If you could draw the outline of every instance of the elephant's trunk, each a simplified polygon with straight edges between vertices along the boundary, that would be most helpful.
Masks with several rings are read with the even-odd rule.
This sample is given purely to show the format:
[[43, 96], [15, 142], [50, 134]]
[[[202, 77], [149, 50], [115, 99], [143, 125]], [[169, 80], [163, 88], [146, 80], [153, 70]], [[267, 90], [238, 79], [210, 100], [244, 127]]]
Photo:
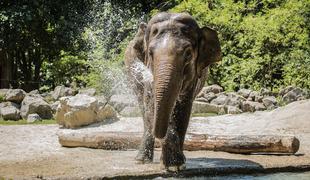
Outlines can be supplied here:
[[164, 138], [166, 134], [168, 127], [169, 121], [171, 117], [179, 92], [180, 88], [180, 81], [179, 79], [180, 75], [176, 69], [174, 65], [167, 63], [165, 64], [161, 64], [154, 73], [155, 77], [154, 76], [155, 109], [154, 118], [153, 133], [156, 138]]

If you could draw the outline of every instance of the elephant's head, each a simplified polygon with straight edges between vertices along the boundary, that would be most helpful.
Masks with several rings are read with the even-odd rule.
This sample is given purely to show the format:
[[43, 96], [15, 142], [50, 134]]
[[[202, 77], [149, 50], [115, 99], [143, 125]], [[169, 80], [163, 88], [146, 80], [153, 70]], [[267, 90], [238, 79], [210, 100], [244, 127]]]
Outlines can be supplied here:
[[207, 66], [220, 60], [221, 54], [220, 46], [216, 31], [206, 27], [200, 28], [195, 21], [189, 14], [159, 13], [151, 19], [147, 25], [140, 25], [143, 30], [140, 29], [140, 36], [144, 36], [144, 45], [140, 44], [136, 47], [143, 47], [143, 52], [141, 52], [145, 58], [144, 61], [151, 70], [154, 77], [153, 86], [155, 105], [153, 130], [153, 134], [158, 138], [163, 138], [166, 134], [169, 121], [171, 115], [176, 102], [181, 92], [186, 89], [186, 86], [195, 86], [194, 80], [195, 81], [201, 76]]

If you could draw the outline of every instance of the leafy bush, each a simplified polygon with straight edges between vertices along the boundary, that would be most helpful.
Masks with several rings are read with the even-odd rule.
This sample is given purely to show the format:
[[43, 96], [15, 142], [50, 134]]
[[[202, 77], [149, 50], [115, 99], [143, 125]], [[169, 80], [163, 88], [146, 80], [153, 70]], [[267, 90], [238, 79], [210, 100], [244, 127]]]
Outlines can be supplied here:
[[310, 1], [304, 0], [286, 0], [282, 1], [278, 0], [251, 0], [247, 1], [233, 0], [212, 1], [198, 0], [181, 1], [182, 2], [171, 10], [175, 12], [187, 12], [196, 18], [201, 26], [208, 26], [218, 31], [222, 49], [223, 58], [221, 63], [212, 67], [210, 74], [209, 83], [215, 83], [219, 84], [228, 90], [237, 90], [241, 88], [250, 88], [258, 90], [263, 87], [276, 91], [282, 86], [293, 85], [310, 89], [309, 33], [310, 21], [309, 17], [310, 11]]

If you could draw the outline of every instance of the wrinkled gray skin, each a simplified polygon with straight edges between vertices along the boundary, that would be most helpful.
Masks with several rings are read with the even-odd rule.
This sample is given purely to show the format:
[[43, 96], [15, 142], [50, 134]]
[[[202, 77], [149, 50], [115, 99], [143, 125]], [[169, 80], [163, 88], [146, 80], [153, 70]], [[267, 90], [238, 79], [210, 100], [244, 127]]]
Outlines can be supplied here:
[[[148, 24], [141, 23], [137, 34], [127, 47], [125, 55], [125, 63], [129, 79], [137, 95], [140, 106], [143, 113], [144, 127], [144, 133], [140, 148], [136, 160], [142, 163], [153, 162], [154, 137], [161, 140], [162, 148], [161, 163], [165, 168], [177, 171], [185, 164], [185, 157], [183, 153], [183, 147], [184, 139], [188, 125], [193, 100], [202, 87], [206, 79], [207, 70], [209, 65], [221, 60], [221, 51], [217, 33], [213, 30], [207, 27], [199, 28], [195, 20], [187, 14], [159, 13], [150, 20]], [[153, 78], [149, 79], [145, 78], [140, 71], [136, 69], [137, 64], [141, 64], [152, 72]]]

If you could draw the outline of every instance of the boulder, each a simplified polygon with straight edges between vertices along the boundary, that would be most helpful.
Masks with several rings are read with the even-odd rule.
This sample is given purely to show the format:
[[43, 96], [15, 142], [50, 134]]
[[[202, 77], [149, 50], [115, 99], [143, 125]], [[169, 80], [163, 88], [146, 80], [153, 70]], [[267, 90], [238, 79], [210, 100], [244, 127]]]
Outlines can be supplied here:
[[227, 94], [227, 99], [226, 97], [225, 102], [224, 104], [228, 106], [233, 106], [239, 108], [240, 108], [242, 102], [246, 100], [245, 98], [233, 92]]
[[5, 102], [0, 104], [0, 113], [3, 119], [6, 120], [17, 120], [21, 119], [19, 107], [19, 105], [15, 103], [11, 102]]
[[263, 97], [260, 93], [256, 91], [252, 91], [249, 95], [249, 97], [247, 99], [251, 101], [262, 102]]
[[50, 105], [53, 113], [56, 113], [57, 109], [60, 104], [60, 101], [56, 101], [54, 102]]
[[91, 96], [95, 96], [96, 92], [96, 89], [94, 88], [90, 88], [86, 89], [80, 89], [78, 93], [79, 94], [85, 94]]
[[97, 117], [97, 121], [103, 121], [107, 119], [116, 120], [118, 119], [116, 110], [111, 106], [111, 105], [107, 104], [104, 106], [99, 106], [98, 111]]
[[58, 106], [55, 117], [58, 124], [62, 125], [67, 128], [76, 128], [87, 125], [91, 124], [108, 119], [113, 119], [117, 118], [117, 113], [112, 106], [109, 105], [101, 106], [97, 99], [93, 97], [83, 94], [79, 94], [71, 97], [64, 97], [60, 98], [60, 106]]
[[252, 91], [248, 89], [240, 89], [238, 92], [238, 94], [244, 97], [244, 98], [248, 98], [250, 94]]
[[62, 97], [67, 96], [72, 96], [76, 94], [76, 92], [71, 88], [63, 86], [57, 86], [54, 90], [51, 95], [55, 101], [56, 100], [57, 100]]
[[217, 94], [221, 92], [223, 92], [223, 88], [220, 86], [215, 84], [213, 85], [207, 86], [202, 88], [202, 90], [200, 92], [204, 94], [206, 94], [212, 92], [212, 93]]
[[266, 110], [266, 108], [262, 103], [250, 101], [244, 101], [241, 106], [241, 110], [244, 112], [248, 112], [261, 111]]
[[218, 96], [210, 102], [210, 104], [219, 105], [224, 105], [226, 101], [227, 97], [226, 95], [222, 94], [221, 94]]
[[26, 95], [26, 92], [24, 90], [20, 89], [9, 89], [6, 94], [5, 99], [7, 101], [9, 101], [14, 102], [19, 104], [20, 103], [21, 103]]
[[269, 89], [263, 88], [260, 90], [260, 94], [265, 97], [266, 96], [272, 96], [273, 94]]
[[214, 92], [209, 92], [203, 95], [203, 97], [207, 100], [205, 101], [210, 102], [217, 97]]
[[238, 114], [242, 113], [242, 110], [239, 108], [235, 106], [226, 106], [226, 113], [229, 114]]
[[37, 121], [41, 121], [42, 120], [40, 116], [38, 114], [34, 113], [35, 114], [29, 114], [27, 117], [27, 123], [33, 123]]
[[137, 117], [142, 116], [140, 108], [138, 106], [134, 106], [130, 107], [128, 106], [124, 108], [120, 113], [121, 116], [128, 117]]
[[25, 97], [21, 104], [21, 115], [23, 119], [27, 119], [27, 115], [32, 114], [36, 113], [43, 119], [50, 119], [53, 117], [52, 113], [52, 109], [50, 105], [40, 96], [37, 96], [29, 95]]
[[193, 104], [192, 109], [192, 113], [219, 113], [221, 109], [221, 108], [225, 107], [223, 105], [219, 105], [213, 104], [202, 102], [194, 101]]
[[7, 92], [9, 89], [0, 89], [0, 96], [4, 98], [5, 97]]
[[280, 90], [279, 93], [280, 96], [284, 96], [286, 94], [290, 91], [294, 89], [296, 87], [292, 86], [287, 86], [289, 87], [286, 87]]
[[35, 89], [37, 90], [33, 90], [28, 93], [28, 95], [33, 95], [40, 94], [39, 91], [40, 90]]
[[269, 110], [274, 109], [276, 107], [277, 103], [277, 99], [273, 96], [266, 96], [268, 97], [264, 97], [262, 100], [263, 103], [265, 107]]

